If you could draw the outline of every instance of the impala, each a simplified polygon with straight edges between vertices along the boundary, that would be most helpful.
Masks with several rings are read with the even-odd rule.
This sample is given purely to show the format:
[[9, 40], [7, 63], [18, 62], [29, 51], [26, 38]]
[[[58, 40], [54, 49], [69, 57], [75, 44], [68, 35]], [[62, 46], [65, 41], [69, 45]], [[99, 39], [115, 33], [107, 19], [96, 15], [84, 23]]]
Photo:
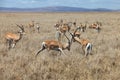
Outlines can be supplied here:
[[84, 26], [81, 22], [80, 24], [81, 25], [76, 28], [79, 28], [79, 31], [85, 32], [87, 25], [88, 24], [84, 24]]
[[100, 27], [102, 24], [98, 22], [92, 24], [88, 27], [91, 29], [96, 29], [99, 33], [101, 29]]
[[52, 50], [61, 51], [59, 52], [65, 55], [66, 54], [62, 51], [65, 49], [68, 49], [70, 52], [70, 49], [72, 41], [70, 41], [68, 37], [64, 34], [66, 37], [68, 41], [68, 42], [64, 44], [58, 41], [54, 40], [49, 40], [43, 41], [41, 47], [39, 51], [38, 49], [38, 53], [37, 51], [36, 56], [42, 51], [46, 49], [49, 51], [50, 50]]
[[30, 28], [34, 27], [34, 21], [32, 21], [32, 22], [28, 24]]
[[36, 29], [39, 34], [39, 30], [40, 28], [39, 23], [36, 23]]
[[21, 39], [23, 34], [24, 34], [24, 29], [23, 25], [19, 26], [21, 25], [16, 25], [21, 29], [18, 33], [20, 34], [17, 34], [9, 32], [5, 34], [6, 43], [10, 44], [9, 45], [8, 49], [12, 48], [10, 47], [14, 48], [17, 42]]
[[55, 39], [56, 37], [57, 41], [61, 41], [61, 40], [66, 32], [68, 31], [69, 33], [70, 27], [70, 22], [69, 24], [63, 23], [65, 24], [56, 24], [54, 27], [56, 28]]
[[61, 18], [61, 20], [57, 22], [54, 26], [56, 28], [58, 28], [63, 25], [63, 20]]
[[36, 22], [32, 21], [28, 23], [27, 26], [29, 28], [30, 32], [33, 31], [35, 31], [35, 23]]
[[68, 31], [69, 33], [70, 27], [67, 25], [69, 24], [62, 24], [64, 25], [60, 26], [60, 29], [61, 33], [66, 33]]
[[78, 28], [77, 28], [73, 34], [71, 33], [69, 33], [73, 36], [72, 37], [73, 40], [78, 42], [78, 43], [82, 45], [82, 49], [86, 57], [88, 54], [91, 54], [92, 48], [92, 44], [88, 41], [90, 40], [84, 39], [82, 39], [76, 36], [75, 35], [76, 32]]

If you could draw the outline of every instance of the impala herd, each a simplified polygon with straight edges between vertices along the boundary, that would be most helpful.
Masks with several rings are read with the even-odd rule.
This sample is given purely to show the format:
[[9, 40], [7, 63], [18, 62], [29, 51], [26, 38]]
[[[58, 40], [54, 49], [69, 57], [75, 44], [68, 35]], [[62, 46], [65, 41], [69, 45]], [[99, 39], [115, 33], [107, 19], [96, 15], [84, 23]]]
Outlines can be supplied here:
[[[86, 24], [79, 23], [81, 24], [77, 25], [76, 20], [73, 22], [64, 22], [61, 18], [61, 20], [57, 22], [54, 26], [54, 27], [56, 31], [55, 36], [56, 40], [54, 39], [48, 40], [44, 40], [41, 45], [41, 47], [35, 54], [36, 56], [41, 52], [46, 49], [49, 51], [50, 50], [54, 50], [58, 51], [63, 54], [65, 55], [64, 51], [63, 50], [67, 49], [69, 51], [71, 50], [72, 42], [76, 42], [81, 45], [83, 51], [85, 55], [85, 57], [90, 54], [91, 54], [92, 49], [92, 45], [90, 41], [88, 39], [84, 39], [80, 37], [81, 35], [81, 33], [85, 33], [85, 32], [87, 28], [92, 29], [94, 29], [98, 31], [98, 33], [99, 33], [101, 29], [101, 25], [102, 26], [100, 22], [98, 22], [98, 21], [92, 24], [88, 25], [88, 22], [84, 23]], [[10, 51], [10, 49], [15, 47], [16, 43], [19, 42], [19, 41], [25, 33], [24, 27], [25, 26], [21, 25], [16, 24], [16, 26], [21, 30], [17, 32], [19, 33], [14, 34], [16, 33], [9, 32], [5, 34], [6, 43], [8, 46], [7, 50], [8, 48]], [[39, 30], [40, 28], [39, 23], [34, 24], [36, 23], [33, 20], [32, 22], [28, 24], [28, 26], [30, 29], [36, 27], [35, 29], [36, 29], [39, 34]], [[67, 40], [66, 44], [65, 42], [64, 44], [61, 40], [62, 36], [66, 36], [65, 37]], [[70, 36], [69, 38], [66, 34], [69, 34]], [[74, 28], [73, 30], [71, 29]]]

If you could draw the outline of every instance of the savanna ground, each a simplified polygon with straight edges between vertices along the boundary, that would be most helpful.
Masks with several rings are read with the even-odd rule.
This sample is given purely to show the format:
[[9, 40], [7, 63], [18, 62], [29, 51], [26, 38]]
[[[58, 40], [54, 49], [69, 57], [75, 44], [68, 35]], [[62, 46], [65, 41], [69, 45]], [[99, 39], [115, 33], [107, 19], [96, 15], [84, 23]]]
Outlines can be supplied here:
[[[120, 80], [120, 13], [118, 12], [92, 12], [86, 13], [83, 12], [79, 13], [0, 13], [0, 80]], [[98, 21], [102, 22], [102, 29], [100, 33], [98, 33], [94, 30], [89, 29], [87, 28], [86, 32], [82, 33], [81, 37], [89, 39], [93, 45], [92, 55], [87, 55], [89, 56], [85, 57], [81, 48], [81, 45], [77, 43], [73, 43], [71, 47], [71, 51], [64, 50], [64, 51], [67, 56], [62, 55], [64, 54], [59, 55], [57, 51], [51, 51], [49, 52], [46, 50], [42, 52], [36, 57], [35, 58], [35, 54], [41, 46], [42, 41], [48, 39], [54, 39], [55, 33], [54, 25], [59, 19], [63, 19], [67, 21], [77, 21], [77, 24], [82, 23], [80, 22], [85, 23], [87, 20], [89, 24], [90, 24], [96, 21]], [[19, 29], [16, 25], [17, 24], [21, 24], [26, 25], [33, 20], [38, 23], [39, 23], [40, 27], [40, 33], [35, 32], [33, 31], [29, 31], [29, 27], [25, 26], [24, 25], [26, 33], [23, 37], [17, 44], [15, 48], [10, 50], [11, 51], [6, 51], [6, 46], [4, 36], [6, 32], [12, 32], [16, 33]]]

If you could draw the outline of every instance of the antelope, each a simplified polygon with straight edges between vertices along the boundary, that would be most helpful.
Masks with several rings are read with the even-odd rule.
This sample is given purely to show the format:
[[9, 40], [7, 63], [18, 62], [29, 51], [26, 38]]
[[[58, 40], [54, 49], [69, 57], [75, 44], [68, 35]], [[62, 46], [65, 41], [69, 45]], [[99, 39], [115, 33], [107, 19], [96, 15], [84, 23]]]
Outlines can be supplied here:
[[92, 24], [88, 27], [91, 29], [96, 29], [98, 32], [99, 33], [101, 29], [100, 27], [102, 24], [98, 22]]
[[28, 23], [28, 27], [30, 28], [30, 31], [35, 31], [34, 28], [35, 24], [34, 21], [30, 21], [32, 22]]
[[63, 25], [59, 23], [55, 24], [54, 26], [56, 29], [55, 38], [57, 41], [61, 41], [62, 33], [65, 34], [66, 32], [66, 28], [60, 27]]
[[60, 30], [62, 32], [60, 33], [65, 33], [70, 30], [70, 27], [67, 23], [61, 24], [58, 23], [54, 25], [55, 28]]
[[56, 23], [54, 26], [56, 28], [60, 28], [58, 27], [62, 24]]
[[17, 42], [22, 38], [23, 34], [25, 34], [24, 31], [25, 33], [23, 25], [19, 26], [21, 25], [17, 25], [21, 30], [17, 32], [20, 34], [17, 34], [9, 32], [5, 34], [6, 43], [10, 44], [9, 45], [8, 49], [13, 48], [14, 48]]
[[63, 23], [63, 22], [62, 18], [61, 20], [57, 22], [54, 26], [56, 28], [60, 28], [58, 29], [62, 32], [60, 33], [66, 33], [68, 30], [69, 32], [73, 23], [71, 22]]
[[78, 37], [79, 39], [81, 34], [80, 29], [82, 29], [78, 26], [76, 29], [75, 33], [74, 31], [74, 36]]
[[87, 25], [86, 24], [84, 25], [81, 23], [80, 22], [80, 26], [76, 27], [79, 28], [79, 31], [85, 32]]
[[69, 32], [71, 24], [70, 26], [70, 23], [66, 24], [68, 23], [64, 23], [60, 24], [58, 23], [53, 26], [56, 28], [56, 32], [55, 37], [58, 41], [62, 41], [60, 40], [63, 39], [64, 34], [68, 31]]
[[36, 27], [38, 33], [39, 33], [39, 29], [40, 29], [39, 23], [35, 23], [37, 24]]
[[30, 28], [34, 27], [34, 21], [32, 21], [32, 22], [28, 24]]
[[41, 47], [39, 51], [38, 49], [38, 53], [37, 51], [36, 56], [42, 51], [46, 49], [49, 51], [49, 50], [53, 50], [60, 51], [60, 55], [61, 53], [65, 55], [66, 54], [62, 51], [66, 49], [69, 51], [70, 51], [70, 49], [72, 41], [70, 41], [68, 37], [64, 34], [68, 41], [68, 42], [64, 44], [58, 41], [54, 40], [47, 40], [43, 41]]
[[58, 27], [62, 26], [63, 22], [62, 18], [61, 20], [57, 22], [54, 26], [56, 28], [60, 28]]
[[75, 35], [76, 32], [78, 28], [77, 28], [73, 34], [71, 33], [70, 33], [72, 37], [73, 41], [77, 41], [78, 43], [82, 45], [82, 49], [85, 55], [85, 57], [89, 54], [91, 54], [92, 48], [92, 44], [88, 41], [90, 40], [85, 39], [82, 39], [76, 36]]
[[60, 26], [60, 29], [61, 33], [65, 33], [64, 34], [71, 29], [70, 28], [68, 25], [69, 24], [62, 24], [64, 25]]

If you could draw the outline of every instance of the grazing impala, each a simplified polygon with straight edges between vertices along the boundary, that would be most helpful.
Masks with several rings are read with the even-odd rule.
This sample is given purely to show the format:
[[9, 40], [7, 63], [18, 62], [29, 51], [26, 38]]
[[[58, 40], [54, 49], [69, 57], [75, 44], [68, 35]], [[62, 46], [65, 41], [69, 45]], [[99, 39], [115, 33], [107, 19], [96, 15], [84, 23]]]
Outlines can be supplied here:
[[80, 44], [82, 45], [82, 49], [84, 52], [85, 56], [88, 56], [86, 55], [91, 54], [92, 46], [93, 45], [89, 42], [90, 41], [86, 39], [82, 39], [76, 36], [75, 35], [75, 34], [77, 30], [76, 28], [76, 31], [72, 34], [73, 33], [69, 33], [72, 35], [72, 39], [75, 41], [76, 41]]
[[102, 24], [98, 22], [92, 24], [88, 27], [91, 29], [96, 29], [99, 33], [101, 29], [100, 27]]
[[50, 50], [52, 50], [61, 51], [59, 52], [65, 55], [63, 51], [64, 49], [68, 49], [70, 51], [71, 44], [72, 40], [71, 42], [68, 37], [64, 34], [68, 40], [68, 43], [64, 44], [61, 43], [61, 42], [54, 40], [47, 40], [42, 42], [41, 48], [36, 54], [36, 56], [42, 51], [46, 49], [49, 51]]
[[5, 37], [6, 41], [6, 43], [10, 44], [9, 45], [8, 49], [12, 48], [10, 47], [14, 48], [17, 42], [21, 39], [23, 34], [24, 34], [24, 29], [23, 25], [19, 26], [21, 25], [16, 25], [21, 29], [18, 33], [20, 34], [9, 33], [11, 32], [7, 33], [6, 33]]

